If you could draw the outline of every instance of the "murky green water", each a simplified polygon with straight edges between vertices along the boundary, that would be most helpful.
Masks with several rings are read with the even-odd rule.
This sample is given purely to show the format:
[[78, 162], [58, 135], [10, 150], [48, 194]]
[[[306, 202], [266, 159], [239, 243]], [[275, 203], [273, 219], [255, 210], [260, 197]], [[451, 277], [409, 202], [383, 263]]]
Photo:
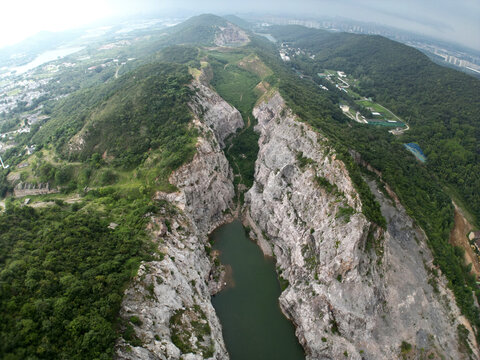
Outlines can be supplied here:
[[217, 229], [212, 235], [215, 249], [221, 252], [220, 259], [223, 264], [232, 266], [232, 285], [212, 298], [213, 303], [223, 328], [223, 333], [227, 348], [232, 360], [295, 360], [305, 359], [304, 353], [295, 335], [293, 325], [282, 315], [278, 302], [278, 298], [281, 292], [277, 277], [273, 260], [265, 257], [258, 246], [248, 238], [240, 221], [236, 220]]

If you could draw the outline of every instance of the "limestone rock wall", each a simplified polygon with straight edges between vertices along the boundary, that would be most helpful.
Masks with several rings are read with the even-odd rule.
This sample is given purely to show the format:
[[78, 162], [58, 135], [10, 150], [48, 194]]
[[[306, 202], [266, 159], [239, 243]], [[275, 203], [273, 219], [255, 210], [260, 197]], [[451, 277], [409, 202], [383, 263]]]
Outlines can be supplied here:
[[238, 110], [233, 107], [221, 98], [218, 94], [205, 84], [199, 81], [194, 81], [190, 87], [195, 90], [196, 95], [190, 105], [193, 111], [199, 116], [203, 123], [213, 130], [221, 148], [223, 148], [225, 139], [236, 131], [244, 126], [243, 120]]
[[[382, 211], [388, 222], [387, 231], [379, 229], [369, 222], [361, 212], [362, 204], [343, 163], [337, 159], [327, 140], [294, 117], [278, 93], [258, 106], [253, 110], [258, 123], [260, 150], [256, 164], [254, 185], [245, 196], [247, 216], [255, 231], [252, 235], [261, 240], [263, 249], [270, 247], [276, 259], [279, 275], [290, 283], [280, 296], [280, 307], [296, 326], [296, 334], [306, 351], [308, 359], [399, 359], [402, 340], [413, 345], [408, 355], [413, 359], [431, 355], [435, 358], [459, 359], [466, 358], [459, 350], [456, 332], [459, 316], [459, 312], [442, 276], [432, 278], [432, 257], [425, 243], [425, 235], [417, 229], [400, 204], [392, 204], [371, 185], [382, 205]], [[438, 293], [432, 286], [434, 280], [437, 285]]]
[[246, 32], [234, 24], [229, 23], [224, 27], [219, 26], [217, 31], [215, 35], [214, 43], [218, 46], [241, 46], [247, 44], [250, 40]]
[[199, 131], [196, 154], [191, 162], [181, 167], [171, 175], [170, 182], [178, 187], [179, 191], [175, 193], [157, 193], [157, 200], [164, 200], [165, 207], [162, 214], [151, 219], [150, 230], [158, 246], [160, 259], [142, 265], [134, 281], [126, 291], [122, 305], [121, 316], [127, 325], [134, 329], [135, 335], [129, 339], [122, 338], [117, 344], [115, 356], [119, 359], [182, 359], [189, 360], [212, 359], [228, 359], [219, 321], [210, 300], [209, 282], [212, 265], [206, 251], [208, 233], [228, 219], [233, 203], [234, 192], [232, 171], [221, 149], [224, 139], [244, 124], [239, 113], [205, 85], [196, 82], [197, 94], [190, 105], [195, 114], [194, 125]]

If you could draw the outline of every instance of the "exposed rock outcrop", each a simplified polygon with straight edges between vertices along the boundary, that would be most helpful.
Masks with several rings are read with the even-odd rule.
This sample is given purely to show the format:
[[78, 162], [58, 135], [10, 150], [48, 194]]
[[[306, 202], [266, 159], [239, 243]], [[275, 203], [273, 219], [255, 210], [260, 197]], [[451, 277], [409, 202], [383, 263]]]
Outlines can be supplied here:
[[254, 185], [246, 195], [246, 209], [257, 238], [262, 239], [263, 248], [270, 246], [276, 258], [279, 274], [290, 283], [280, 297], [281, 309], [296, 325], [296, 333], [307, 354], [307, 359], [394, 359], [400, 357], [402, 340], [413, 346], [407, 355], [413, 358], [430, 355], [454, 359], [466, 358], [459, 350], [457, 328], [459, 312], [442, 276], [434, 277], [432, 266], [432, 256], [425, 244], [425, 235], [417, 229], [400, 204], [393, 205], [375, 190], [388, 225], [386, 232], [369, 222], [361, 212], [362, 204], [343, 163], [337, 159], [327, 140], [294, 117], [277, 92], [253, 110], [258, 123], [260, 149], [256, 165]]
[[228, 22], [225, 27], [219, 26], [217, 32], [216, 32], [214, 41], [215, 45], [220, 46], [241, 46], [247, 44], [250, 40], [246, 32], [237, 26]]
[[161, 259], [143, 264], [131, 286], [126, 290], [121, 311], [122, 317], [134, 334], [127, 339], [123, 338], [117, 344], [116, 356], [120, 359], [183, 359], [187, 360], [212, 359], [229, 359], [222, 337], [221, 327], [210, 300], [209, 282], [212, 265], [207, 254], [209, 232], [229, 218], [234, 192], [232, 171], [220, 147], [226, 137], [235, 132], [238, 127], [244, 125], [240, 114], [210, 89], [196, 82], [197, 95], [190, 105], [195, 114], [194, 124], [199, 131], [196, 154], [191, 162], [181, 167], [171, 175], [170, 181], [180, 189], [175, 193], [157, 193], [157, 200], [165, 200], [163, 214], [152, 218], [150, 230], [158, 244]]
[[[225, 101], [214, 91], [204, 84], [198, 81], [193, 81], [191, 88], [195, 90], [195, 96], [190, 105], [193, 111], [201, 118], [202, 122], [213, 130], [220, 144], [220, 147], [223, 148], [225, 139], [230, 135], [236, 132], [240, 128], [244, 126], [243, 120], [238, 110], [233, 107]], [[218, 121], [218, 119], [223, 119], [222, 121]]]

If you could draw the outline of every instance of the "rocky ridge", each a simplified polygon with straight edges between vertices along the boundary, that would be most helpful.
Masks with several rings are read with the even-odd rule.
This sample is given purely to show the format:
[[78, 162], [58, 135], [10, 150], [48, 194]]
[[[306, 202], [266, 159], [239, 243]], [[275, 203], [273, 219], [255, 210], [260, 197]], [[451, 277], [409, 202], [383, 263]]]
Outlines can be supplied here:
[[199, 131], [196, 154], [191, 162], [176, 170], [170, 177], [170, 182], [178, 187], [180, 191], [173, 193], [157, 193], [156, 198], [164, 204], [161, 215], [151, 217], [150, 230], [161, 254], [158, 260], [142, 264], [136, 277], [125, 293], [120, 314], [132, 336], [120, 339], [116, 347], [116, 359], [183, 359], [188, 360], [211, 359], [229, 359], [223, 340], [220, 324], [210, 300], [209, 282], [212, 266], [208, 254], [208, 233], [230, 218], [233, 202], [234, 192], [232, 171], [221, 149], [224, 139], [244, 124], [238, 111], [229, 105], [204, 84], [195, 81], [191, 87], [198, 90], [190, 105], [195, 115], [194, 124]]
[[[369, 184], [378, 201], [388, 224], [386, 231], [369, 222], [361, 212], [362, 204], [344, 165], [336, 156], [327, 139], [298, 120], [287, 107], [279, 94], [275, 94], [254, 108], [254, 115], [258, 121], [260, 151], [256, 162], [255, 183], [246, 195], [244, 221], [252, 228], [251, 236], [257, 240], [265, 254], [276, 256], [278, 273], [289, 283], [279, 299], [282, 310], [295, 325], [297, 337], [306, 351], [307, 359], [393, 359], [403, 356], [409, 359], [434, 358], [467, 359], [455, 330], [459, 324], [469, 327], [468, 322], [461, 316], [444, 278], [435, 267], [423, 233], [408, 216], [396, 197], [379, 192], [373, 180]], [[189, 106], [196, 115], [193, 123], [199, 131], [197, 152], [192, 162], [183, 166], [171, 175], [170, 181], [180, 189], [174, 193], [157, 193], [156, 199], [163, 202], [162, 214], [151, 217], [150, 230], [159, 247], [160, 259], [142, 265], [132, 285], [126, 291], [120, 314], [131, 330], [129, 338], [118, 341], [116, 357], [120, 359], [228, 359], [219, 321], [210, 302], [211, 289], [219, 289], [212, 280], [212, 265], [207, 254], [207, 234], [229, 218], [234, 194], [231, 169], [221, 149], [226, 138], [243, 125], [240, 114], [203, 83], [196, 80], [191, 86], [197, 93]], [[469, 339], [472, 349], [478, 347], [471, 335]], [[402, 352], [402, 343], [412, 346]], [[478, 352], [474, 350], [473, 357], [478, 359]]]
[[[215, 136], [219, 143], [221, 148], [225, 146], [224, 142], [227, 137], [243, 127], [243, 120], [239, 112], [229, 104], [221, 98], [218, 94], [205, 84], [200, 81], [194, 81], [190, 87], [195, 90], [195, 95], [193, 100], [190, 104], [192, 111], [200, 117], [202, 122], [214, 131]], [[224, 121], [217, 121], [220, 117]]]
[[279, 94], [275, 93], [270, 99], [256, 106], [254, 114], [258, 121], [260, 151], [256, 162], [255, 183], [246, 195], [246, 218], [265, 252], [274, 251], [279, 275], [290, 283], [280, 297], [281, 308], [296, 326], [296, 334], [307, 353], [307, 359], [392, 359], [400, 357], [402, 341], [413, 346], [405, 355], [412, 359], [427, 356], [455, 359], [467, 358], [459, 349], [459, 340], [456, 332], [457, 324], [463, 320], [443, 277], [432, 266], [432, 256], [425, 243], [425, 236], [413, 223], [400, 204], [391, 203], [371, 185], [382, 206], [382, 211], [388, 222], [386, 232], [370, 223], [361, 212], [362, 205], [343, 163], [337, 159], [326, 139], [296, 119]]

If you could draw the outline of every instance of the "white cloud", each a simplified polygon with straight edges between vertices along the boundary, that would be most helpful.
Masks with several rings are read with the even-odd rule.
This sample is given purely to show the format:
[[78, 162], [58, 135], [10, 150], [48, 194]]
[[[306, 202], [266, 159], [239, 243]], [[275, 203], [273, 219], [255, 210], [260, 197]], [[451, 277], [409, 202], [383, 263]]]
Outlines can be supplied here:
[[111, 14], [113, 9], [107, 0], [84, 0], [80, 1], [54, 0], [14, 0], [0, 4], [0, 46], [11, 44], [34, 34], [42, 30], [51, 31], [60, 31], [77, 27], [102, 18]]
[[0, 47], [6, 44], [16, 42], [41, 30], [59, 31], [80, 26], [99, 19], [121, 15], [156, 12], [182, 8], [191, 14], [204, 12], [225, 13], [250, 13], [255, 12], [283, 14], [298, 14], [314, 16], [341, 16], [361, 21], [372, 21], [464, 44], [480, 50], [480, 2], [476, 0], [317, 0], [272, 0], [268, 1], [246, 0], [235, 2], [219, 0], [64, 0], [0, 0]]

